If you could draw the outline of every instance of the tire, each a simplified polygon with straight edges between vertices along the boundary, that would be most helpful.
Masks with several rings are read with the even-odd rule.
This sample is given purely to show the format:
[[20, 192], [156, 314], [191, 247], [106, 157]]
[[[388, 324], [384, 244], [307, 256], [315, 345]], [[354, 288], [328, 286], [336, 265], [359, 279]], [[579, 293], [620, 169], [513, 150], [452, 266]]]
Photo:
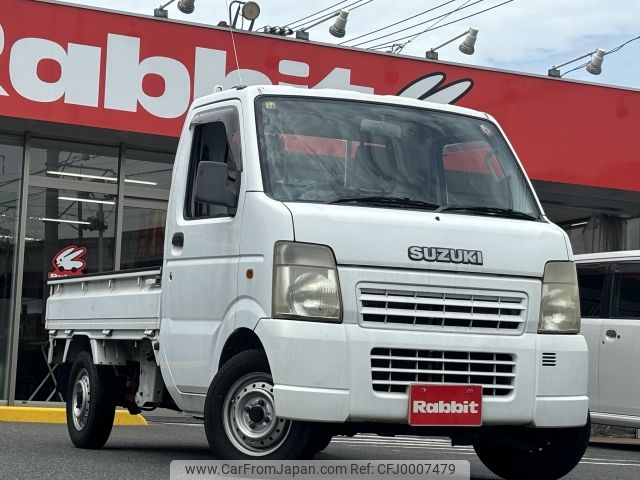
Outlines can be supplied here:
[[328, 429], [321, 425], [312, 426], [310, 441], [308, 447], [311, 454], [314, 455], [326, 449], [329, 445], [333, 438], [333, 434]]
[[312, 454], [310, 450], [311, 438], [311, 428], [308, 423], [281, 419], [276, 416], [273, 395], [273, 383], [268, 362], [265, 353], [260, 350], [250, 350], [238, 354], [223, 365], [215, 376], [208, 391], [205, 402], [204, 421], [205, 431], [210, 448], [216, 457], [227, 460], [261, 459], [270, 460], [291, 460], [307, 458]]
[[73, 364], [70, 375], [66, 398], [66, 409], [67, 427], [71, 441], [76, 447], [84, 449], [98, 449], [104, 446], [110, 435], [114, 421], [115, 411], [114, 388], [114, 375], [112, 367], [94, 365], [91, 355], [86, 352], [80, 352]]
[[490, 436], [481, 435], [474, 445], [476, 453], [484, 465], [495, 474], [507, 480], [556, 480], [570, 472], [580, 461], [588, 445], [591, 427], [590, 417], [584, 427], [557, 429], [521, 429], [515, 430], [501, 438], [494, 433]]

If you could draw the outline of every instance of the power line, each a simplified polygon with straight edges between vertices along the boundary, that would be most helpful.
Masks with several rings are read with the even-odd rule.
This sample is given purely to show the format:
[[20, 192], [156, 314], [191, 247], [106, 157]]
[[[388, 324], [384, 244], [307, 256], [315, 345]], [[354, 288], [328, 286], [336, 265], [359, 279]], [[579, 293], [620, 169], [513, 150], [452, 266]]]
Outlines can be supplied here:
[[[501, 3], [466, 16], [438, 26], [429, 28], [419, 33], [421, 34], [439, 29], [458, 22], [478, 15], [494, 9], [509, 3], [513, 2], [515, 0], [507, 0]], [[407, 36], [394, 39], [385, 43], [369, 47], [367, 48], [373, 49], [391, 46], [391, 42], [395, 42], [408, 39], [414, 36], [416, 34], [412, 34]], [[479, 2], [477, 1], [467, 6], [471, 6]]]
[[606, 55], [617, 52], [619, 50], [628, 44], [636, 40], [640, 39], [640, 36], [637, 36], [627, 41], [607, 52], [605, 52], [605, 56]]
[[[450, 11], [434, 17], [433, 17], [415, 24], [398, 30], [387, 34], [383, 35], [352, 45], [354, 47], [363, 45], [374, 42], [381, 39], [396, 35], [414, 28], [420, 26], [438, 19], [450, 14], [453, 11]], [[479, 3], [483, 2], [485, 0], [477, 0], [472, 3], [463, 7], [457, 10], [461, 10], [464, 8], [468, 8]], [[415, 34], [412, 34], [405, 37], [393, 40], [385, 43], [394, 42], [398, 40], [403, 40], [411, 37]]]
[[[471, 0], [466, 0], [464, 3], [453, 11], [448, 13], [448, 14], [436, 21], [432, 24], [426, 29], [427, 31], [432, 30], [440, 23], [447, 18], [452, 14], [460, 10], [466, 6]], [[405, 42], [401, 45], [399, 47], [396, 51], [396, 53], [400, 53], [406, 46], [417, 38], [425, 32], [420, 32]]]
[[368, 0], [354, 7], [349, 11], [351, 11], [355, 10], [370, 3], [374, 1], [375, 0]]
[[[632, 42], [640, 39], [640, 36], [638, 36], [626, 41], [623, 43], [604, 53], [604, 56], [612, 54], [618, 51], [628, 44]], [[586, 62], [563, 73], [560, 77], [563, 77], [569, 73], [584, 68], [592, 61], [590, 60]]]
[[[295, 22], [291, 25], [289, 25], [289, 28], [296, 29], [304, 28], [304, 26], [308, 25], [320, 19], [324, 15], [320, 15], [322, 16], [310, 19], [305, 22], [301, 23]], [[342, 7], [342, 9], [347, 9], [353, 7], [351, 10], [354, 10], [363, 5], [364, 3], [361, 3], [365, 0], [356, 0], [356, 1]], [[334, 12], [328, 12], [325, 16], [331, 13], [335, 13], [337, 10], [332, 11]], [[374, 0], [369, 0], [365, 3], [369, 3]]]
[[[282, 28], [298, 23], [311, 17], [313, 17], [319, 14], [337, 6], [343, 3], [345, 3], [350, 0], [341, 0], [341, 1], [327, 7], [323, 9], [310, 14], [305, 17], [290, 22]], [[256, 31], [262, 30], [267, 27], [265, 26], [261, 26], [263, 27], [256, 28]]]
[[587, 66], [590, 62], [590, 60], [578, 66], [567, 71], [561, 75], [559, 76], [563, 77], [569, 73], [579, 69], [581, 69]]
[[403, 19], [392, 24], [386, 26], [355, 37], [344, 41], [339, 43], [340, 45], [362, 38], [378, 32], [382, 31], [397, 25], [413, 19], [437, 9], [457, 0], [448, 0], [448, 1], [424, 11], [419, 13]]
[[323, 9], [315, 12], [302, 18], [293, 21], [288, 23], [289, 24], [284, 25], [284, 27], [290, 27], [295, 24], [303, 21], [311, 17], [313, 17], [339, 5], [345, 3], [350, 0], [343, 0], [339, 2], [338, 2]]

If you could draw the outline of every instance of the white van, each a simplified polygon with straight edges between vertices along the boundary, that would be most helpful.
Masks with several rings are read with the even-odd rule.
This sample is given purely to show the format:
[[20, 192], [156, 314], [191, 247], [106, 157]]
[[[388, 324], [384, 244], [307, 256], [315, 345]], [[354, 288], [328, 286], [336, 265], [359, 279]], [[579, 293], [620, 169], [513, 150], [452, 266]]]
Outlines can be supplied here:
[[640, 251], [623, 251], [580, 255], [576, 257], [582, 316], [581, 332], [587, 341], [589, 350], [589, 393], [592, 422], [605, 424], [640, 428], [640, 376], [637, 371], [640, 360]]

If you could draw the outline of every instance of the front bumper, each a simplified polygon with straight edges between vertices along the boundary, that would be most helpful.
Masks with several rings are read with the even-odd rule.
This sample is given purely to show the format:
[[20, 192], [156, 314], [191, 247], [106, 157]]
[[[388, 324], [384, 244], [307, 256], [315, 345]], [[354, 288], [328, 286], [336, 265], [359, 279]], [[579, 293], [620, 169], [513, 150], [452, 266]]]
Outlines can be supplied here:
[[[406, 424], [408, 415], [408, 394], [373, 391], [370, 352], [375, 348], [410, 349], [475, 352], [502, 352], [511, 354], [516, 360], [514, 388], [507, 396], [483, 396], [483, 425], [524, 425], [540, 427], [564, 427], [581, 426], [586, 423], [588, 406], [587, 389], [587, 345], [582, 335], [542, 335], [527, 333], [517, 336], [500, 336], [373, 329], [364, 328], [356, 324], [333, 324], [273, 319], [261, 319], [255, 330], [265, 348], [275, 383], [276, 410], [279, 416], [298, 420], [332, 422], [381, 422]], [[550, 366], [549, 354], [554, 354], [554, 364]]]

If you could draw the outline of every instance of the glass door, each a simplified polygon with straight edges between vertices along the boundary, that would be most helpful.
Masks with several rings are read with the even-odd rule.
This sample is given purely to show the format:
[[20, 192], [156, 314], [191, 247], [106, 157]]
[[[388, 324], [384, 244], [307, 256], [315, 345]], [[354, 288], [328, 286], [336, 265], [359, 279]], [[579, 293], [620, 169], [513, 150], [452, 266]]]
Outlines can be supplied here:
[[45, 330], [45, 309], [48, 279], [67, 276], [109, 271], [114, 269], [115, 234], [117, 218], [118, 148], [37, 139], [32, 140], [26, 223], [26, 231], [20, 323], [16, 389], [15, 394], [16, 401], [41, 401], [62, 400], [55, 393], [56, 379], [54, 370], [50, 368], [46, 360], [48, 337]]
[[8, 367], [10, 363], [11, 328], [13, 316], [12, 314], [15, 255], [18, 235], [18, 212], [23, 156], [22, 138], [4, 135], [0, 135], [0, 400], [7, 400], [8, 394]]

